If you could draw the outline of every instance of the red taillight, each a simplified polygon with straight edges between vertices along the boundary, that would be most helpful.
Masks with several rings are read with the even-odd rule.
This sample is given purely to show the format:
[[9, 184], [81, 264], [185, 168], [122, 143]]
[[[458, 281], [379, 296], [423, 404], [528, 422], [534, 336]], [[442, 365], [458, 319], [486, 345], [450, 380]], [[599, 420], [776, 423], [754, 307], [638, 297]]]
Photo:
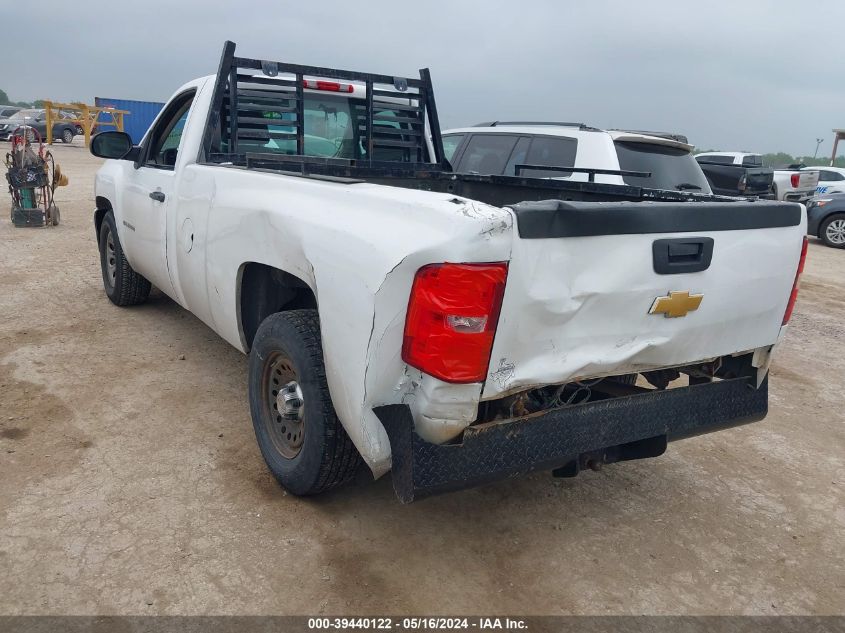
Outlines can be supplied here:
[[428, 264], [417, 271], [411, 292], [405, 326], [402, 354], [404, 362], [444, 381], [455, 383], [470, 383], [483, 381], [486, 375], [506, 282], [508, 263], [468, 264], [444, 264]]
[[797, 271], [788, 304], [783, 318], [782, 325], [786, 325], [790, 319], [792, 314], [797, 297], [799, 288], [799, 280], [804, 268], [808, 245], [807, 237], [804, 237]]
[[326, 91], [351, 93], [354, 91], [354, 87], [350, 84], [345, 84], [321, 80], [311, 80], [305, 79], [303, 82], [303, 87], [306, 88]]
[[800, 174], [796, 173], [792, 173], [790, 177], [791, 185], [793, 188], [797, 188], [799, 186], [800, 180]]

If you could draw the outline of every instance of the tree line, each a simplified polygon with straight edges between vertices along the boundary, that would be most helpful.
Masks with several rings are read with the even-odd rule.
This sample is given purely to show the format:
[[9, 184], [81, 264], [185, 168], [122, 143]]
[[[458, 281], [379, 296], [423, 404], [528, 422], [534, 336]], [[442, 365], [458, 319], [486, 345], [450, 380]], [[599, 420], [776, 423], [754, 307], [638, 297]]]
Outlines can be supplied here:
[[[763, 154], [763, 164], [768, 167], [780, 167], [793, 164], [803, 164], [807, 166], [829, 166], [831, 157], [827, 156], [814, 157], [808, 156], [798, 156], [794, 157], [788, 153], [779, 152], [773, 153]], [[834, 166], [839, 167], [845, 167], [845, 155], [838, 155], [834, 162]]]
[[24, 101], [11, 101], [4, 90], [0, 89], [0, 105], [9, 105], [24, 108], [39, 108], [43, 107], [44, 101], [39, 99], [30, 102]]

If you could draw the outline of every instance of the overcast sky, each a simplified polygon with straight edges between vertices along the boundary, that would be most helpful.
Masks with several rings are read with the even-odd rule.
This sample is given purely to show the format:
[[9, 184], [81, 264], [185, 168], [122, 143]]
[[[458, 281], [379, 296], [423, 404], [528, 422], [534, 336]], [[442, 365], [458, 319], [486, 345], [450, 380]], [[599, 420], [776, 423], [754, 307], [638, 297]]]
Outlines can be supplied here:
[[715, 0], [519, 0], [390, 2], [362, 0], [216, 2], [212, 0], [130, 0], [113, 4], [80, 0], [73, 3], [36, 3], [17, 2], [2, 9], [4, 30], [0, 42], [0, 86], [13, 99], [93, 100], [95, 96], [162, 102], [188, 79], [215, 72], [224, 39], [234, 40], [243, 56], [409, 76], [425, 65], [431, 68], [442, 125], [446, 128], [497, 119], [578, 121], [601, 127], [623, 127], [684, 133], [699, 147], [813, 155], [816, 137], [824, 138], [819, 155], [830, 154], [833, 128], [845, 128], [845, 74], [840, 26], [845, 22], [845, 1]]

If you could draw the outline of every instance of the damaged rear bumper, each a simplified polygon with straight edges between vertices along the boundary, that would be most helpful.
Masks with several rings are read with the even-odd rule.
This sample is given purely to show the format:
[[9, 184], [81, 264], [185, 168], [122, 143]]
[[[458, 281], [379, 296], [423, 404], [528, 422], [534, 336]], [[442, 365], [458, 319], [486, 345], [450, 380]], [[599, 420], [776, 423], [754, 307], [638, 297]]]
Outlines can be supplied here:
[[626, 447], [648, 445], [652, 451], [662, 440], [671, 441], [760, 420], [767, 414], [768, 379], [757, 389], [747, 377], [717, 382], [626, 396], [566, 407], [516, 420], [497, 422], [467, 427], [459, 444], [437, 445], [424, 441], [414, 431], [413, 419], [407, 405], [391, 405], [379, 407], [374, 410], [384, 425], [390, 439], [392, 454], [392, 475], [395, 491], [401, 501], [407, 503], [429, 495], [468, 487], [535, 470], [550, 470], [579, 463], [579, 458], [593, 453], [609, 462], [632, 458], [636, 451], [625, 451]]

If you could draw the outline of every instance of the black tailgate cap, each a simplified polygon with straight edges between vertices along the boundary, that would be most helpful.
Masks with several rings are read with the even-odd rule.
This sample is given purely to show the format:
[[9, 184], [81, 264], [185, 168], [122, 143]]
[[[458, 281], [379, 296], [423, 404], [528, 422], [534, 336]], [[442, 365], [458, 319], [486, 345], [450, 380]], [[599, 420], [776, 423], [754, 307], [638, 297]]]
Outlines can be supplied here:
[[770, 201], [700, 202], [587, 202], [546, 200], [533, 202], [522, 202], [511, 206], [516, 216], [519, 236], [524, 239], [533, 239], [611, 235], [698, 232], [746, 230], [796, 226], [801, 222], [802, 209], [799, 204]]

